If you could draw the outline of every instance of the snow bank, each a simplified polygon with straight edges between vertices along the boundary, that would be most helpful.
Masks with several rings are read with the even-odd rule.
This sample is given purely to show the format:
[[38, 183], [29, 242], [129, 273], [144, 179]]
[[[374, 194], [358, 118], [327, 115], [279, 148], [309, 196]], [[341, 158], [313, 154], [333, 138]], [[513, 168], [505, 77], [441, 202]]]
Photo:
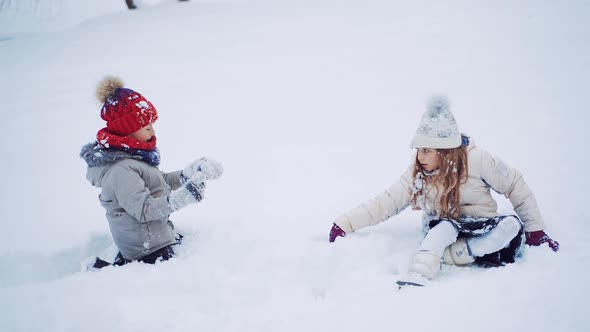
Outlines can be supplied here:
[[[0, 42], [1, 157], [0, 218], [4, 227], [0, 237], [0, 329], [8, 331], [195, 331], [300, 330], [387, 331], [399, 329], [453, 331], [464, 328], [486, 331], [584, 331], [590, 322], [585, 312], [590, 235], [586, 198], [590, 180], [584, 173], [588, 137], [587, 79], [590, 75], [587, 2], [550, 3], [501, 1], [492, 3], [420, 1], [410, 4], [387, 1], [281, 1], [165, 3], [130, 13], [119, 0], [105, 2], [113, 13], [72, 9], [68, 30], [56, 19], [40, 31]], [[550, 234], [562, 244], [557, 255], [546, 248], [530, 248], [517, 264], [494, 270], [446, 267], [429, 288], [398, 292], [394, 286], [396, 276], [404, 271], [421, 238], [418, 213], [407, 211], [386, 223], [360, 231], [331, 245], [326, 242], [332, 218], [388, 187], [410, 163], [413, 153], [408, 147], [429, 95], [439, 92], [448, 95], [460, 129], [472, 135], [476, 143], [521, 170], [537, 197]], [[77, 273], [82, 257], [110, 252], [112, 244], [97, 191], [84, 180], [85, 167], [77, 152], [103, 125], [94, 96], [94, 86], [105, 74], [117, 74], [153, 102], [161, 115], [156, 125], [163, 170], [179, 169], [194, 158], [207, 155], [224, 162], [225, 175], [209, 185], [205, 201], [172, 215], [178, 230], [187, 236], [175, 260], [155, 266], [135, 264], [94, 273]], [[510, 203], [498, 196], [501, 214], [511, 212]], [[63, 2], [63, 8], [78, 8], [77, 2]], [[97, 18], [75, 25], [82, 16]]]

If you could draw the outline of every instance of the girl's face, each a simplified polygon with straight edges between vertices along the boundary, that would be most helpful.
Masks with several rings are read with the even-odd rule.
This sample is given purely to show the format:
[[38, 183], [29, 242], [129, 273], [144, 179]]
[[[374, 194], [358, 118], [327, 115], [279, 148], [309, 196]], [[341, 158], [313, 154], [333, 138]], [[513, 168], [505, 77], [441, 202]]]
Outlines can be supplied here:
[[440, 164], [439, 155], [436, 149], [424, 148], [419, 148], [417, 154], [418, 160], [424, 169], [429, 172], [433, 172], [439, 168], [439, 162]]
[[142, 128], [131, 134], [130, 136], [135, 139], [142, 142], [146, 142], [152, 139], [155, 135], [155, 131], [152, 124], [149, 124], [149, 125]]

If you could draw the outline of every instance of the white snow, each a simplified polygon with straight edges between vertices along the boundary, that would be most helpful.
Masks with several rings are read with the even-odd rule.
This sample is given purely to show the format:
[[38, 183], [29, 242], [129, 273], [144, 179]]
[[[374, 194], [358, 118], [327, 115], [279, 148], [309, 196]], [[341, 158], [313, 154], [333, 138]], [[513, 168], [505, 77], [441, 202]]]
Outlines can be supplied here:
[[139, 107], [142, 108], [142, 112], [143, 110], [144, 109], [148, 109], [150, 108], [148, 103], [146, 101], [142, 101], [138, 103], [135, 104]]
[[[3, 182], [0, 191], [0, 331], [408, 331], [586, 331], [590, 323], [587, 309], [590, 238], [586, 168], [590, 162], [587, 101], [590, 72], [590, 2], [470, 1], [303, 0], [299, 1], [154, 1], [137, 11], [126, 11], [123, 0], [91, 1], [56, 0], [23, 2], [21, 7], [0, 7], [0, 151]], [[520, 262], [498, 269], [446, 267], [427, 288], [396, 291], [395, 280], [406, 268], [421, 239], [420, 214], [409, 209], [385, 223], [327, 242], [332, 219], [394, 183], [414, 158], [409, 146], [430, 95], [441, 92], [448, 96], [459, 127], [483, 147], [521, 171], [534, 192], [546, 220], [548, 234], [562, 244], [558, 254], [545, 247], [527, 249]], [[208, 183], [205, 201], [175, 213], [172, 218], [185, 239], [175, 259], [155, 266], [136, 264], [80, 274], [80, 263], [90, 255], [112, 255], [112, 242], [97, 190], [85, 180], [85, 164], [77, 155], [104, 125], [93, 91], [101, 78], [114, 73], [152, 102], [160, 114], [155, 126], [164, 171], [181, 169], [197, 157], [210, 156], [224, 163], [224, 177]], [[500, 213], [511, 213], [510, 203], [499, 196]]]

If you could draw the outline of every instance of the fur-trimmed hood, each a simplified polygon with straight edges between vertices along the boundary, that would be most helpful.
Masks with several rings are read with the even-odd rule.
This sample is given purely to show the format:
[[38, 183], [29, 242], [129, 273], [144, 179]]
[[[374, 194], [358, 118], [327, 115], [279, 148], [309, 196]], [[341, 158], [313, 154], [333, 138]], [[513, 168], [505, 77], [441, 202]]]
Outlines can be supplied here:
[[152, 151], [133, 149], [106, 148], [97, 142], [93, 142], [83, 146], [80, 153], [80, 157], [85, 160], [88, 166], [87, 173], [87, 178], [95, 187], [101, 187], [102, 178], [105, 174], [109, 167], [118, 162], [125, 159], [131, 159], [144, 162], [151, 166], [157, 167], [160, 162], [160, 156], [159, 151], [157, 148]]
[[106, 172], [110, 166], [119, 161], [125, 159], [134, 159], [141, 160], [141, 156], [134, 156], [125, 151], [121, 150], [106, 149], [97, 142], [93, 142], [85, 145], [81, 148], [80, 156], [88, 165], [86, 177], [91, 184], [96, 187], [102, 187], [102, 180]]
[[[106, 149], [97, 142], [93, 142], [85, 145], [81, 148], [80, 157], [86, 161], [88, 167], [92, 167], [105, 166], [111, 165], [120, 160], [134, 157], [127, 152], [126, 151], [118, 150]], [[135, 155], [135, 159], [136, 158], [140, 160], [141, 158]]]

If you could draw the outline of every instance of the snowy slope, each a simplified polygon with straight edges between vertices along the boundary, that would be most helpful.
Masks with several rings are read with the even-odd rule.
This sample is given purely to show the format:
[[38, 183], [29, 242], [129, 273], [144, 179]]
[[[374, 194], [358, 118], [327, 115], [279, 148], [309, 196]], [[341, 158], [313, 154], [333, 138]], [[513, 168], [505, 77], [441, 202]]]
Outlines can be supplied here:
[[[588, 1], [541, 3], [537, 1], [452, 2], [352, 1], [162, 1], [133, 12], [124, 10], [123, 1], [106, 1], [104, 7], [53, 0], [69, 8], [53, 14], [64, 18], [39, 29], [31, 11], [0, 13], [0, 40], [1, 171], [5, 176], [0, 191], [0, 218], [5, 226], [0, 236], [0, 331], [300, 331], [483, 330], [585, 331], [590, 321], [584, 304], [590, 289], [586, 281], [590, 252], [590, 231], [586, 189], [590, 184], [586, 171], [589, 114], [586, 110], [590, 69]], [[381, 225], [359, 231], [331, 245], [326, 242], [332, 218], [387, 188], [411, 162], [413, 152], [407, 147], [429, 96], [437, 91], [448, 95], [461, 129], [474, 137], [476, 143], [521, 170], [540, 203], [550, 233], [563, 247], [557, 255], [546, 248], [529, 248], [518, 263], [497, 270], [446, 267], [430, 287], [399, 292], [393, 287], [397, 275], [403, 273], [420, 240], [419, 213], [407, 211]], [[205, 202], [172, 215], [177, 227], [187, 238], [176, 259], [157, 266], [135, 264], [94, 273], [79, 273], [79, 262], [86, 256], [108, 252], [112, 243], [96, 189], [85, 181], [85, 165], [78, 157], [79, 150], [103, 125], [93, 91], [98, 79], [114, 72], [156, 104], [160, 117], [156, 125], [164, 170], [174, 170], [205, 154], [223, 162], [226, 172], [220, 180], [210, 183]], [[511, 212], [510, 203], [499, 197], [501, 213]]]
[[0, 40], [8, 40], [16, 37], [33, 33], [40, 33], [57, 31], [69, 28], [89, 19], [116, 12], [126, 10], [125, 1], [115, 0], [87, 0], [82, 3], [76, 0], [4, 0], [0, 2]]

